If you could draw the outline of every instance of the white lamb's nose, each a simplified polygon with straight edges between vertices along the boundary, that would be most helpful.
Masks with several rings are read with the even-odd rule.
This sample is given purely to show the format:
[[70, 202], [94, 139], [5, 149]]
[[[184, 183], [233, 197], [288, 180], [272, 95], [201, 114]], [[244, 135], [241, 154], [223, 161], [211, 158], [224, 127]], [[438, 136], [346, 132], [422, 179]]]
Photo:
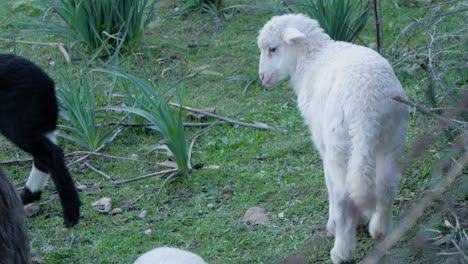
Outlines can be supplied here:
[[263, 83], [264, 79], [264, 73], [260, 73], [260, 79]]

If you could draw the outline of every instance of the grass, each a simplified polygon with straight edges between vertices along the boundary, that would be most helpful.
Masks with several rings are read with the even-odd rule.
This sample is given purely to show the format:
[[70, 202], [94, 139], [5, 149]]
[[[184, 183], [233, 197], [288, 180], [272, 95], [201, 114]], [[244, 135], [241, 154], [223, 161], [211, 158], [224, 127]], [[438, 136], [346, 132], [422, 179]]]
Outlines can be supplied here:
[[[171, 18], [174, 8], [181, 6], [184, 1], [158, 1], [156, 17], [151, 23], [143, 42], [156, 49], [142, 48], [119, 59], [119, 68], [147, 82], [150, 78], [163, 83], [169, 74], [178, 80], [190, 76], [184, 80], [184, 104], [196, 108], [216, 108], [216, 113], [248, 122], [258, 121], [284, 129], [288, 132], [259, 130], [225, 124], [214, 126], [196, 140], [191, 165], [203, 164], [203, 169], [191, 171], [189, 175], [169, 184], [157, 201], [157, 191], [165, 179], [156, 177], [115, 186], [103, 177], [78, 164], [71, 166], [72, 176], [81, 185], [102, 185], [100, 193], [81, 192], [83, 217], [79, 225], [72, 229], [63, 229], [59, 202], [50, 184], [43, 196], [43, 201], [53, 201], [42, 205], [39, 215], [28, 219], [28, 229], [34, 255], [41, 255], [46, 263], [132, 263], [140, 253], [161, 245], [171, 245], [194, 251], [210, 263], [281, 263], [287, 256], [305, 254], [310, 263], [330, 263], [328, 253], [334, 241], [324, 238], [328, 210], [327, 197], [320, 158], [313, 148], [310, 137], [296, 108], [294, 92], [286, 83], [267, 89], [261, 88], [257, 78], [258, 49], [256, 45], [256, 35], [261, 26], [271, 17], [271, 13], [256, 9], [226, 10], [220, 27], [213, 16], [200, 12], [191, 12]], [[101, 152], [110, 155], [160, 162], [167, 159], [166, 154], [153, 150], [163, 138], [158, 133], [139, 127], [125, 129]], [[441, 140], [431, 146], [431, 152], [414, 161], [405, 169], [399, 196], [409, 198], [396, 203], [395, 217], [412, 204], [431, 183], [432, 166], [439, 161], [447, 143]], [[0, 52], [13, 52], [31, 58], [40, 65], [58, 82], [64, 68], [71, 72], [70, 78], [78, 80], [84, 67], [98, 67], [94, 65], [84, 66], [77, 62], [67, 66], [57, 48], [5, 43], [0, 46]], [[88, 162], [116, 180], [131, 178], [160, 170], [155, 164], [95, 156]], [[389, 48], [393, 37], [398, 35], [410, 16], [414, 16], [415, 7], [384, 5], [384, 43]], [[10, 21], [33, 15], [24, 6], [17, 12], [8, 12], [12, 2], [4, 8], [0, 8], [0, 12], [7, 26], [0, 29], [0, 34], [19, 35], [21, 26]], [[255, 206], [263, 207], [272, 214], [271, 223], [262, 226], [244, 224], [240, 219], [247, 209]], [[108, 100], [106, 93], [124, 94], [125, 90], [109, 81], [99, 83], [97, 105], [106, 107]], [[114, 208], [122, 208], [122, 213], [114, 215], [102, 214], [92, 210], [91, 204], [102, 197], [110, 197]], [[20, 187], [25, 180], [31, 165], [24, 163], [3, 167]], [[27, 158], [25, 154], [0, 137], [0, 160]], [[428, 128], [425, 122], [417, 113], [412, 113], [408, 139], [409, 144]], [[356, 257], [361, 259], [374, 244], [364, 232], [360, 233]], [[274, 5], [273, 1], [234, 0], [224, 4], [235, 5]], [[418, 95], [413, 89], [418, 80], [404, 74], [401, 80], [410, 95]], [[366, 43], [374, 41], [373, 28], [369, 23], [360, 38]], [[402, 263], [410, 263], [418, 260], [418, 254], [406, 251]], [[82, 149], [78, 146], [60, 139], [66, 153]], [[426, 45], [422, 34], [414, 39], [407, 48]], [[203, 128], [186, 128], [187, 143]], [[407, 248], [407, 242], [401, 242], [395, 249]], [[138, 217], [142, 210], [149, 211], [145, 218]], [[417, 232], [416, 226], [406, 238]], [[117, 97], [111, 99], [113, 104], [119, 101]], [[188, 44], [199, 44], [189, 49]], [[50, 41], [61, 41], [50, 37]]]

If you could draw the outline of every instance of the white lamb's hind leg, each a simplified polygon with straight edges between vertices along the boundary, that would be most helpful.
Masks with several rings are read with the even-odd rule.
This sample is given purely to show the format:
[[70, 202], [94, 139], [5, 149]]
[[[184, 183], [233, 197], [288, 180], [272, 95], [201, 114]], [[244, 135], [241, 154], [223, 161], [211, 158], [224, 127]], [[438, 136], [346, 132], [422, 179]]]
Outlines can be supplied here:
[[384, 238], [392, 226], [392, 208], [395, 194], [398, 188], [400, 176], [399, 165], [397, 159], [394, 155], [389, 154], [385, 155], [382, 154], [377, 156], [377, 180], [376, 178], [377, 200], [376, 209], [370, 220], [369, 227], [369, 232], [372, 238], [378, 240]]
[[327, 235], [331, 237], [335, 236], [336, 224], [335, 218], [335, 214], [336, 208], [335, 199], [333, 199], [333, 188], [332, 181], [330, 178], [331, 176], [327, 165], [324, 161], [324, 168], [325, 180], [327, 188], [329, 201], [329, 212], [327, 224], [326, 226], [328, 234]]
[[331, 209], [330, 211], [335, 230], [335, 239], [334, 246], [330, 253], [332, 261], [335, 263], [340, 263], [351, 260], [354, 254], [356, 243], [356, 230], [359, 214], [346, 189], [347, 158], [345, 149], [329, 144], [329, 149], [332, 151], [327, 152], [324, 162], [326, 170], [327, 185], [331, 186], [330, 203]]
[[358, 222], [359, 213], [353, 202], [347, 194], [346, 192], [336, 191], [334, 193], [338, 208], [337, 208], [335, 217], [336, 221], [336, 227], [335, 240], [334, 245], [330, 253], [333, 263], [341, 263], [349, 261], [353, 258], [354, 253], [356, 245], [356, 230]]

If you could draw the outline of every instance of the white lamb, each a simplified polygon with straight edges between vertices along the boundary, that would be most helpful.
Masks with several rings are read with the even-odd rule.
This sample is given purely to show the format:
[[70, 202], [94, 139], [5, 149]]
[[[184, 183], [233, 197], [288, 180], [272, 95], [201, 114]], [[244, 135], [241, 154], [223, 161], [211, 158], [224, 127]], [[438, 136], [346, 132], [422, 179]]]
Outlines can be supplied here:
[[352, 259], [355, 250], [356, 238], [356, 228], [361, 218], [369, 220], [369, 232], [373, 239], [381, 239], [391, 228], [392, 206], [395, 193], [398, 189], [400, 176], [399, 161], [403, 148], [407, 125], [408, 112], [405, 106], [392, 100], [392, 96], [406, 96], [388, 61], [371, 49], [349, 43], [334, 41], [321, 29], [317, 21], [300, 14], [291, 14], [273, 17], [259, 32], [258, 45], [261, 50], [259, 69], [259, 76], [264, 86], [270, 86], [279, 81], [290, 77], [292, 85], [297, 96], [298, 107], [312, 135], [312, 139], [323, 160], [325, 178], [329, 196], [329, 216], [327, 227], [329, 234], [335, 236], [335, 242], [330, 254], [333, 263], [341, 263]]
[[145, 253], [138, 258], [133, 264], [206, 264], [206, 262], [199, 256], [191, 252], [171, 247], [159, 247]]

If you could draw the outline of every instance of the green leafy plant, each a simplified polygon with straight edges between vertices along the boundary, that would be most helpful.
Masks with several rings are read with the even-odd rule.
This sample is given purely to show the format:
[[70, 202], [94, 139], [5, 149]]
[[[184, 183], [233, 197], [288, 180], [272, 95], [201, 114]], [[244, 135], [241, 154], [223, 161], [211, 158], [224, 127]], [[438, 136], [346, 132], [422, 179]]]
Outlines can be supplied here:
[[290, 11], [296, 11], [304, 12], [312, 18], [316, 19], [324, 30], [333, 40], [352, 42], [364, 28], [367, 22], [371, 8], [368, 1], [362, 0], [299, 0], [294, 4], [292, 5]]
[[[49, 8], [44, 17], [45, 31], [59, 36], [69, 40], [73, 43], [83, 43], [87, 46], [88, 50], [93, 52], [97, 51], [100, 53], [105, 50], [110, 56], [123, 47], [132, 47], [138, 44], [144, 35], [145, 29], [148, 24], [153, 17], [155, 5], [157, 1], [141, 0], [115, 0], [111, 1], [89, 0], [44, 0], [46, 4]], [[62, 21], [62, 23], [50, 18], [50, 14], [56, 14]]]
[[[60, 115], [66, 121], [66, 125], [60, 125], [59, 128], [65, 133], [61, 133], [60, 136], [82, 148], [89, 151], [94, 151], [102, 148], [114, 139], [117, 134], [121, 131], [118, 125], [110, 127], [103, 125], [107, 117], [102, 115], [95, 109], [97, 104], [96, 99], [96, 86], [92, 77], [85, 74], [84, 77], [78, 80], [72, 80], [65, 78], [61, 78], [57, 88], [57, 96], [61, 105]], [[101, 125], [98, 124], [101, 119]]]
[[152, 124], [149, 128], [154, 130], [161, 134], [163, 138], [163, 142], [172, 153], [177, 166], [179, 174], [186, 176], [191, 168], [188, 158], [188, 151], [183, 121], [183, 112], [180, 107], [175, 113], [171, 108], [167, 100], [167, 95], [174, 90], [177, 99], [182, 103], [184, 94], [182, 89], [176, 89], [176, 85], [169, 85], [169, 81], [163, 86], [156, 88], [152, 85], [132, 75], [117, 70], [111, 71], [101, 70], [110, 73], [129, 81], [127, 82], [122, 82], [126, 91], [128, 99], [126, 101], [128, 105], [109, 107], [105, 107], [105, 109], [117, 111], [124, 111], [142, 117]]
[[188, 11], [197, 10], [202, 10], [208, 12], [212, 10], [217, 10], [221, 8], [222, 4], [222, 0], [187, 0], [179, 9], [178, 13], [183, 13]]

